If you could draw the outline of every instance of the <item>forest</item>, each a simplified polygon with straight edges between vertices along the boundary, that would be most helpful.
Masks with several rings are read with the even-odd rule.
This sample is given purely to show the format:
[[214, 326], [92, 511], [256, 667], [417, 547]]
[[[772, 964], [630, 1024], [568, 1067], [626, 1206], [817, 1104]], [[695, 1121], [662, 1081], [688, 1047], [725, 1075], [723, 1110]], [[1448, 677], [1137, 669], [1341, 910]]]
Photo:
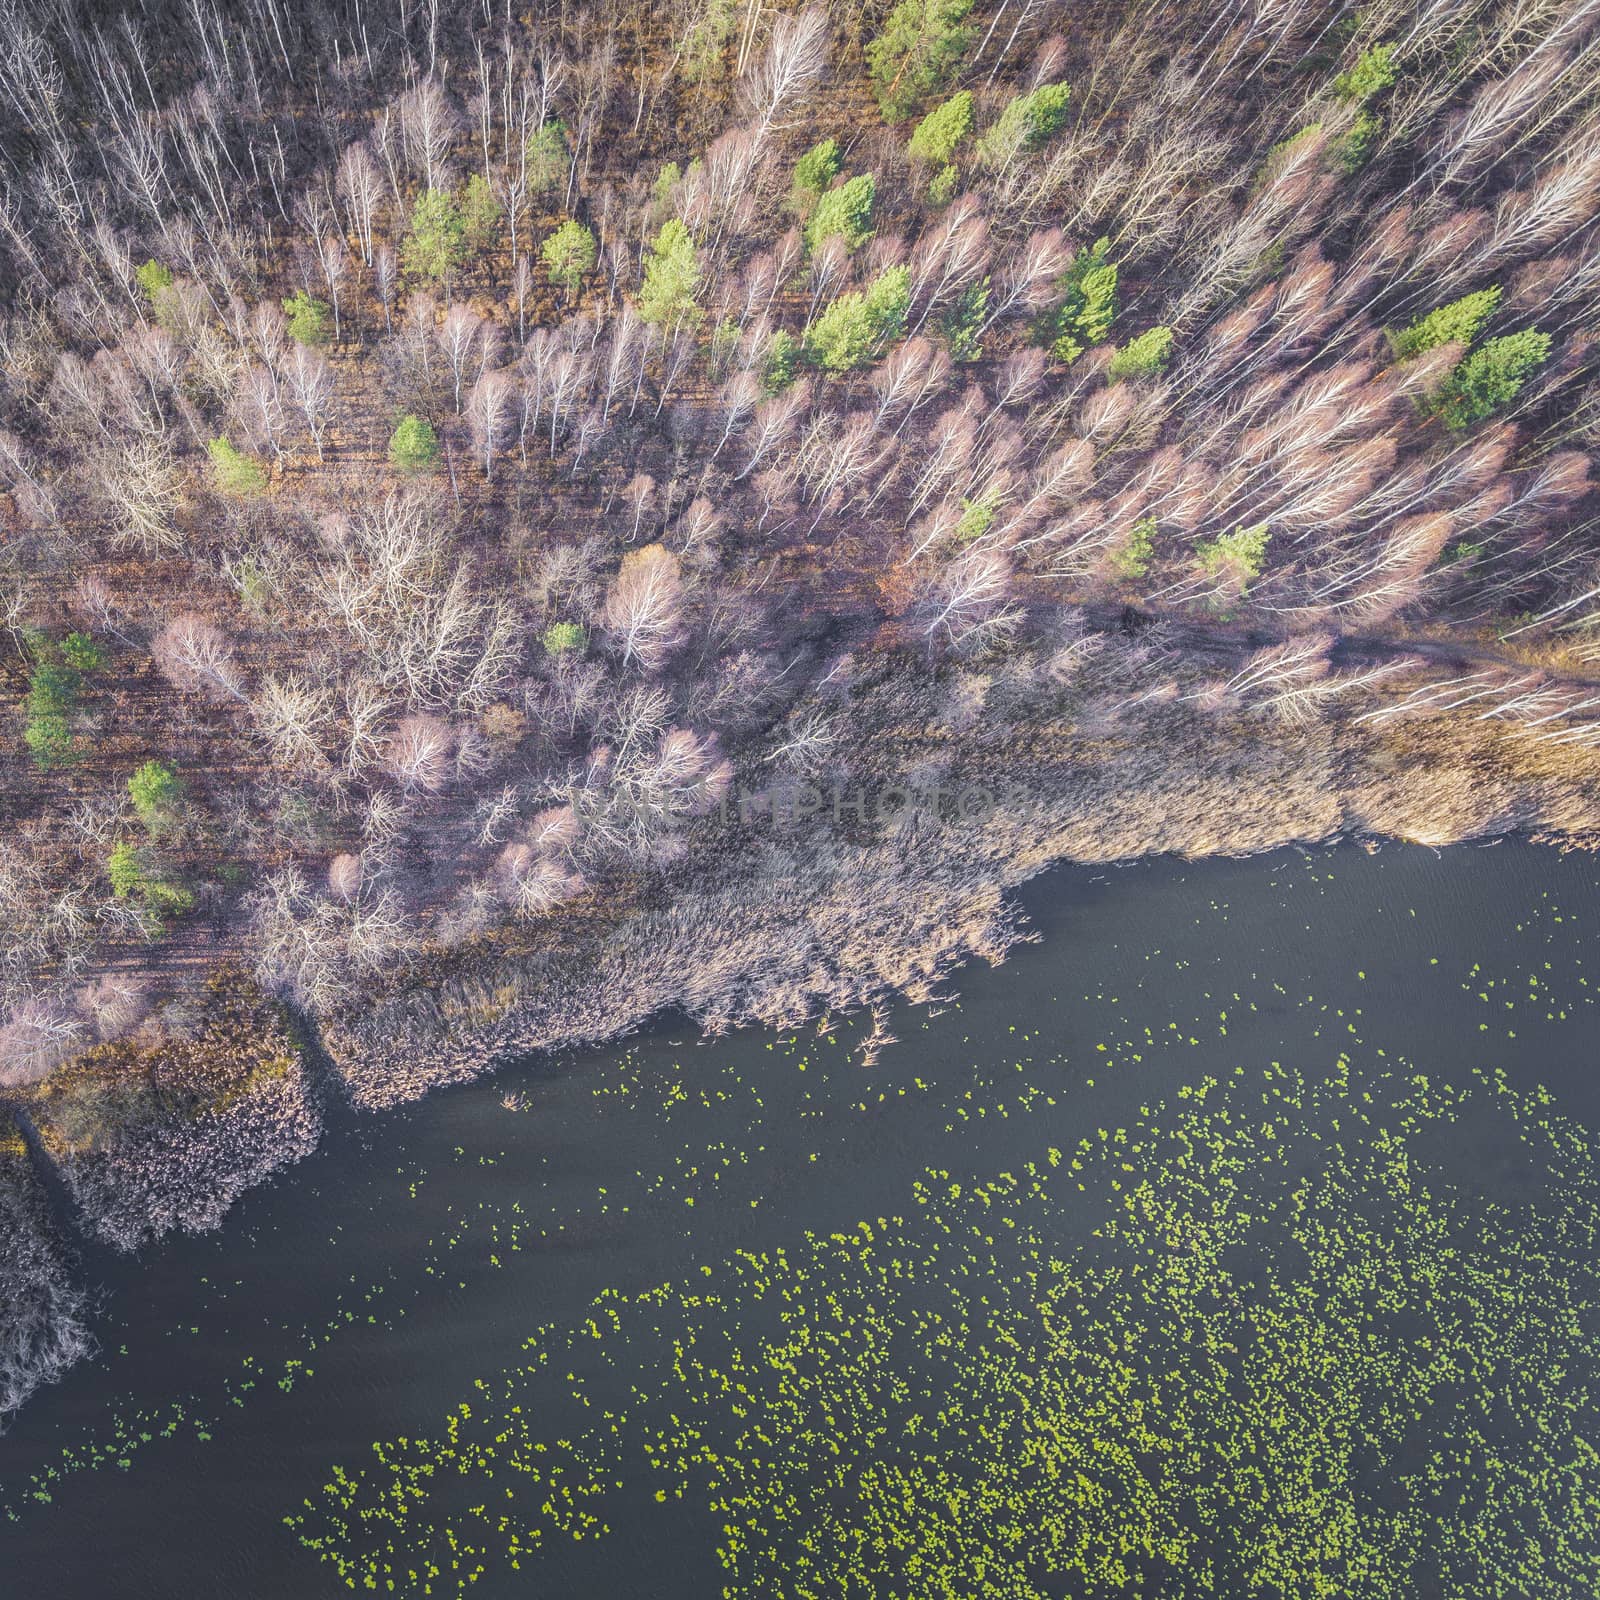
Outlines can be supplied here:
[[[1419, 837], [1542, 823], [1583, 834], [1600, 734], [1600, 551], [1589, 465], [1600, 419], [1593, 332], [1600, 291], [1600, 8], [1590, 0], [1443, 0], [1063, 6], [1031, 0], [765, 5], [752, 0], [440, 5], [437, 0], [149, 0], [139, 5], [3, 0], [0, 49], [0, 1082], [35, 1150], [71, 1162], [285, 1084], [315, 1033], [357, 1102], [412, 1091], [364, 1088], [360, 1043], [476, 1024], [469, 1069], [546, 1038], [600, 1037], [666, 1003], [718, 1023], [868, 1002], [1000, 937], [960, 925], [1047, 850], [997, 828], [982, 886], [944, 865], [938, 820], [909, 833], [859, 807], [811, 855], [758, 867], [741, 813], [872, 781], [1024, 781], [1051, 749], [1100, 855], [1258, 847], [1249, 813], [1279, 791], [1366, 787], [1312, 832], [1359, 824], [1433, 772], [1464, 809], [1411, 797]], [[861, 863], [888, 846], [932, 956], [872, 955]], [[577, 967], [639, 991], [567, 1005]], [[626, 960], [593, 957], [630, 916]], [[315, 1140], [314, 1116], [294, 1111], [291, 1152]]]

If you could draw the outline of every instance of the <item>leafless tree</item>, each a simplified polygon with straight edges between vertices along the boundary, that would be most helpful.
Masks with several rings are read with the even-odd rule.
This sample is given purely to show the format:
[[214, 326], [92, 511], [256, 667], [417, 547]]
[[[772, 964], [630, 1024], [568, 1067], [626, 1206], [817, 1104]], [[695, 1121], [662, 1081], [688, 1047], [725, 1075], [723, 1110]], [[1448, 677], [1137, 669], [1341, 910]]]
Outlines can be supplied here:
[[338, 165], [336, 180], [337, 190], [345, 204], [348, 231], [357, 241], [363, 263], [370, 268], [374, 261], [374, 222], [383, 191], [382, 178], [366, 142], [358, 141], [345, 150]]
[[623, 662], [651, 673], [657, 670], [682, 641], [682, 589], [677, 558], [659, 544], [650, 544], [627, 553], [606, 600], [602, 619]]
[[161, 439], [145, 439], [104, 454], [99, 461], [98, 484], [113, 519], [113, 538], [117, 543], [135, 545], [149, 556], [178, 548], [182, 537], [171, 520], [178, 501], [177, 473], [170, 448]]
[[436, 716], [416, 715], [402, 720], [390, 736], [387, 743], [384, 766], [405, 792], [418, 791], [435, 792], [443, 787], [449, 775], [454, 738], [450, 727]]
[[437, 82], [430, 79], [404, 94], [399, 104], [400, 120], [408, 155], [430, 191], [448, 188], [445, 167], [455, 132], [456, 118], [447, 98]]
[[765, 54], [758, 66], [746, 75], [742, 88], [760, 140], [771, 131], [785, 126], [784, 116], [789, 107], [826, 69], [829, 52], [829, 25], [826, 10], [820, 6], [810, 6], [801, 11], [778, 16]]
[[240, 674], [228, 639], [219, 628], [198, 614], [190, 612], [179, 615], [154, 639], [151, 648], [157, 666], [168, 680], [181, 691], [199, 693], [221, 701], [234, 700], [247, 707], [250, 703], [241, 686]]
[[393, 304], [397, 283], [397, 264], [393, 249], [384, 243], [376, 248], [372, 264], [372, 269], [375, 292], [384, 309], [386, 329], [392, 329], [391, 309]]
[[1014, 631], [1020, 620], [1020, 611], [1010, 600], [1013, 572], [1006, 553], [990, 542], [960, 551], [931, 582], [921, 604], [920, 627], [931, 652], [942, 644], [957, 652], [967, 652], [992, 643]]
[[458, 302], [450, 307], [439, 327], [437, 337], [452, 375], [457, 415], [462, 413], [464, 383], [475, 359], [484, 329], [484, 319], [465, 304]]
[[473, 388], [467, 406], [467, 418], [478, 456], [482, 462], [486, 478], [492, 481], [494, 455], [504, 444], [512, 424], [515, 389], [510, 373], [500, 370], [483, 373]]
[[303, 417], [320, 461], [324, 459], [324, 438], [331, 411], [333, 392], [333, 380], [328, 361], [319, 351], [305, 345], [295, 344], [286, 362], [283, 375], [285, 387]]

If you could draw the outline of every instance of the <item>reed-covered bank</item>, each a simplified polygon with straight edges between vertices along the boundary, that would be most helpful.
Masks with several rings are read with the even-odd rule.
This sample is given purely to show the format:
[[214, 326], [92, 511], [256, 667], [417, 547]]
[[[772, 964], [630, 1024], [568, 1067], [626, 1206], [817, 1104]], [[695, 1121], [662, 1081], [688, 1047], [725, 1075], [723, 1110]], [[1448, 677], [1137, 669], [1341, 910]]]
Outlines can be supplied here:
[[[692, 825], [685, 854], [671, 869], [447, 950], [434, 946], [340, 1009], [303, 1020], [327, 1046], [331, 1089], [365, 1110], [398, 1104], [535, 1051], [604, 1043], [675, 1007], [713, 1032], [750, 1021], [776, 1025], [927, 994], [974, 955], [997, 962], [1020, 932], [1009, 891], [1057, 863], [1118, 861], [1152, 854], [1241, 855], [1353, 833], [1437, 844], [1516, 831], [1583, 843], [1600, 811], [1600, 760], [1583, 750], [1533, 741], [1506, 724], [1458, 713], [1365, 722], [1331, 717], [1290, 724], [1205, 709], [1182, 693], [1158, 696], [1103, 734], [1083, 717], [1005, 716], [1006, 684], [887, 669], [854, 700], [832, 782], [808, 796], [752, 791]], [[319, 1091], [292, 1018], [236, 970], [212, 980], [210, 1009], [185, 1040], [99, 1046], [28, 1091], [23, 1102], [83, 1227], [123, 1251], [173, 1230], [214, 1228], [238, 1195], [301, 1158], [320, 1138]], [[83, 1348], [80, 1296], [68, 1286], [48, 1231], [18, 1229], [7, 1269], [7, 1348], [34, 1351], [43, 1377]], [[7, 1204], [18, 1217], [44, 1218], [33, 1175], [20, 1159], [3, 1170]], [[41, 1345], [40, 1318], [60, 1329]]]

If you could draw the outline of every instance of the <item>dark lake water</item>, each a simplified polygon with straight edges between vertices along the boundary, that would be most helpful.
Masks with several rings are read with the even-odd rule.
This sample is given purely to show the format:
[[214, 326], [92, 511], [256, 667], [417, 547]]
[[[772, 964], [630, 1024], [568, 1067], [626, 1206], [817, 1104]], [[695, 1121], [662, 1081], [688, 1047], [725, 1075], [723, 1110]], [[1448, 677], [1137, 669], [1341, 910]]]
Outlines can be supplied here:
[[1600, 1425], [1589, 1385], [1600, 1336], [1595, 1260], [1600, 891], [1595, 860], [1510, 841], [1491, 848], [1288, 851], [1247, 861], [1055, 871], [1022, 897], [1039, 941], [956, 976], [944, 1007], [899, 1007], [878, 1060], [861, 1061], [867, 1022], [703, 1041], [669, 1024], [611, 1051], [529, 1063], [390, 1115], [338, 1118], [319, 1154], [238, 1206], [218, 1235], [167, 1242], [135, 1261], [90, 1257], [105, 1294], [101, 1359], [35, 1399], [0, 1445], [0, 1594], [74, 1600], [231, 1596], [283, 1600], [361, 1592], [632, 1597], [978, 1595], [1585, 1595], [1600, 1593]]

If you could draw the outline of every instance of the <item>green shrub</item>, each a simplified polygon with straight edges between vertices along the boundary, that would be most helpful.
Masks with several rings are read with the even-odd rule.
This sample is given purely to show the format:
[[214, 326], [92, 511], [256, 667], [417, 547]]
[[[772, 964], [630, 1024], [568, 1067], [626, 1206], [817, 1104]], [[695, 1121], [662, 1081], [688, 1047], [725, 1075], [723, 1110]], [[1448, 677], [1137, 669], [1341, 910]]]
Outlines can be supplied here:
[[829, 136], [815, 144], [797, 161], [794, 171], [791, 204], [802, 217], [808, 217], [821, 196], [839, 173], [842, 160], [837, 140]]
[[173, 769], [158, 761], [151, 760], [142, 764], [128, 779], [127, 787], [137, 818], [152, 836], [165, 831], [176, 822], [185, 786]]
[[871, 220], [875, 194], [875, 181], [872, 173], [858, 175], [820, 195], [806, 230], [807, 245], [814, 254], [829, 237], [837, 235], [843, 239], [847, 249], [853, 250], [871, 236]]
[[552, 281], [564, 289], [570, 297], [577, 294], [583, 273], [593, 270], [597, 260], [597, 244], [593, 233], [581, 223], [570, 219], [563, 222], [545, 241], [541, 249], [541, 254]]
[[435, 431], [427, 420], [413, 414], [407, 414], [400, 419], [392, 433], [388, 448], [388, 455], [392, 464], [404, 471], [419, 472], [432, 468], [438, 459], [439, 445]]
[[559, 118], [544, 123], [527, 141], [527, 177], [531, 192], [540, 195], [548, 194], [565, 187], [568, 181], [570, 157], [566, 126]]
[[681, 220], [672, 217], [661, 228], [646, 257], [643, 282], [638, 295], [637, 310], [642, 320], [662, 326], [671, 326], [697, 319], [700, 313], [693, 300], [699, 284], [700, 268], [692, 236]]
[[1241, 594], [1261, 572], [1270, 538], [1269, 524], [1261, 523], [1249, 528], [1237, 528], [1212, 540], [1202, 541], [1196, 546], [1196, 554], [1203, 571], [1213, 577], [1230, 574], [1237, 583]]
[[960, 181], [960, 170], [956, 165], [950, 164], [941, 168], [928, 183], [926, 194], [929, 204], [937, 208], [941, 208], [948, 204], [953, 197]]
[[1111, 555], [1111, 566], [1120, 578], [1131, 581], [1145, 577], [1154, 556], [1154, 539], [1157, 529], [1156, 518], [1146, 517], [1135, 522], [1130, 529], [1126, 542]]
[[310, 295], [303, 289], [282, 300], [282, 307], [288, 318], [288, 331], [291, 338], [305, 346], [317, 346], [326, 343], [329, 335], [329, 321], [330, 309], [326, 303]]
[[1393, 59], [1396, 46], [1392, 42], [1367, 49], [1350, 70], [1336, 78], [1333, 87], [1335, 95], [1346, 102], [1361, 105], [1392, 85], [1398, 76], [1398, 68]]
[[555, 657], [571, 654], [580, 654], [588, 649], [588, 633], [579, 623], [568, 621], [558, 621], [550, 624], [545, 630], [542, 637], [543, 647], [548, 654]]
[[965, 25], [975, 0], [902, 0], [888, 16], [880, 32], [866, 46], [866, 57], [882, 113], [888, 122], [902, 121], [926, 97], [940, 91], [951, 78], [976, 31]]
[[1474, 292], [1433, 310], [1413, 322], [1399, 333], [1389, 335], [1395, 357], [1404, 360], [1454, 341], [1469, 346], [1498, 307], [1502, 291], [1497, 284]]
[[240, 497], [248, 497], [260, 492], [266, 486], [266, 476], [259, 464], [251, 457], [239, 451], [223, 436], [209, 441], [208, 450], [218, 485], [225, 493]]
[[1535, 329], [1529, 329], [1489, 341], [1457, 366], [1435, 397], [1434, 406], [1448, 427], [1457, 431], [1477, 423], [1512, 401], [1520, 391], [1528, 375], [1548, 357], [1552, 342], [1550, 336]]
[[986, 277], [967, 287], [949, 310], [940, 319], [939, 327], [953, 361], [960, 363], [974, 362], [982, 357], [980, 336], [988, 306], [990, 280]]
[[36, 658], [24, 704], [25, 715], [24, 740], [37, 767], [43, 770], [69, 765], [78, 759], [79, 754], [70, 723], [77, 712], [82, 681], [81, 673], [42, 633], [29, 637], [29, 645]]
[[475, 256], [489, 250], [495, 242], [502, 214], [502, 208], [489, 183], [481, 174], [473, 173], [466, 181], [459, 207], [464, 251]]
[[778, 394], [788, 387], [794, 379], [802, 353], [799, 341], [788, 330], [778, 330], [771, 338], [763, 361], [762, 384], [768, 394]]
[[864, 291], [842, 294], [824, 310], [805, 335], [805, 353], [812, 363], [828, 372], [843, 372], [863, 366], [904, 331], [904, 322], [909, 303], [909, 274], [904, 265], [888, 269]]
[[908, 143], [908, 154], [913, 158], [938, 167], [949, 163], [956, 149], [970, 132], [973, 124], [973, 99], [970, 90], [961, 90], [925, 116], [918, 124]]
[[1108, 381], [1115, 383], [1125, 378], [1150, 376], [1161, 373], [1170, 357], [1173, 343], [1173, 333], [1170, 327], [1156, 326], [1132, 339], [1112, 356], [1107, 368]]
[[1347, 175], [1355, 174], [1370, 160], [1383, 126], [1383, 119], [1376, 113], [1363, 109], [1357, 114], [1349, 130], [1338, 143], [1332, 153], [1333, 162]]
[[410, 230], [401, 244], [401, 260], [406, 273], [414, 279], [435, 282], [441, 281], [463, 261], [465, 253], [465, 224], [460, 212], [447, 193], [430, 189], [419, 196], [413, 208]]
[[1080, 250], [1060, 283], [1065, 292], [1063, 304], [1046, 322], [1045, 333], [1053, 353], [1063, 361], [1072, 362], [1088, 348], [1104, 341], [1117, 314], [1117, 265], [1108, 260], [1109, 238], [1101, 237], [1090, 249]]
[[148, 300], [154, 305], [162, 291], [171, 288], [174, 282], [174, 275], [171, 269], [151, 258], [135, 270], [135, 277]]
[[107, 658], [104, 647], [86, 633], [75, 631], [66, 635], [60, 646], [61, 654], [69, 666], [80, 674], [92, 673], [103, 667]]

